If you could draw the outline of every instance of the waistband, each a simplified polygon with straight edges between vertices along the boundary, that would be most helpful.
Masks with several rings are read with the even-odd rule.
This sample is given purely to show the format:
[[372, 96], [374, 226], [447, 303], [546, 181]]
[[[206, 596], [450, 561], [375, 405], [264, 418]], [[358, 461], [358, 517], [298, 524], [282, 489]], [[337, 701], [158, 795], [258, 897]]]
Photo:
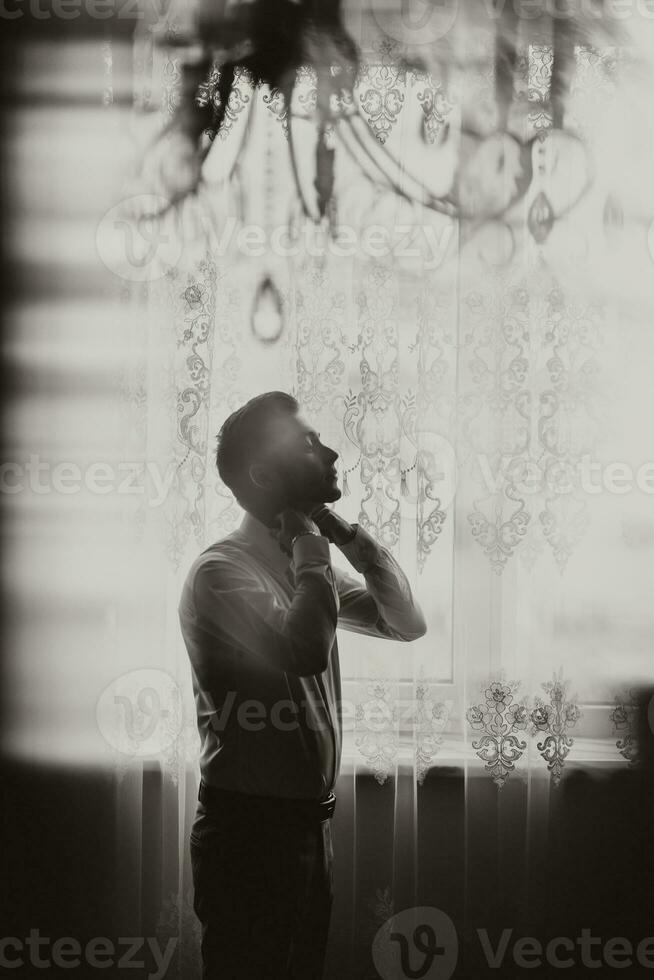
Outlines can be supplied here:
[[271, 817], [292, 818], [313, 821], [321, 821], [332, 817], [335, 809], [336, 799], [333, 792], [323, 801], [260, 796], [209, 786], [201, 779], [199, 788], [198, 799], [206, 808], [220, 810], [240, 810], [244, 812], [256, 810]]

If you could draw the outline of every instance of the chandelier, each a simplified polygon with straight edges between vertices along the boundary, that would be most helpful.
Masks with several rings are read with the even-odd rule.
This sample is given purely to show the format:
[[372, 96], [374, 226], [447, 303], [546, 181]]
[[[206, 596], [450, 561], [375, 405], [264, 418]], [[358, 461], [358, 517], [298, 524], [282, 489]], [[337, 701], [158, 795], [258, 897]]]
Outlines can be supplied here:
[[[346, 28], [339, 0], [204, 0], [199, 10], [194, 37], [176, 38], [182, 52], [182, 79], [176, 106], [167, 125], [156, 141], [164, 157], [175, 143], [181, 149], [162, 186], [167, 208], [173, 208], [202, 185], [202, 167], [210, 150], [227, 160], [225, 183], [236, 188], [240, 162], [248, 148], [255, 99], [243, 92], [264, 89], [263, 101], [284, 126], [288, 149], [288, 164], [302, 217], [332, 233], [337, 223], [336, 156], [345, 157], [367, 184], [457, 224], [459, 243], [464, 243], [488, 222], [501, 221], [532, 187], [538, 186], [526, 216], [526, 226], [536, 244], [544, 243], [556, 221], [575, 208], [593, 182], [592, 162], [580, 137], [562, 128], [563, 110], [569, 89], [574, 45], [574, 23], [555, 22], [552, 39], [553, 61], [548, 95], [540, 109], [549, 116], [550, 128], [526, 139], [512, 131], [509, 119], [516, 62], [517, 28], [511, 4], [504, 5], [496, 16], [494, 48], [495, 125], [484, 131], [462, 113], [453, 127], [439, 119], [434, 101], [438, 93], [432, 73], [438, 42], [415, 50], [402, 45], [386, 70], [426, 80], [420, 99], [424, 122], [415, 146], [402, 158], [391, 148], [383, 122], [371, 126], [371, 109], [365, 117], [355, 88], [370, 69], [360, 48]], [[253, 308], [252, 324], [267, 323], [263, 342], [275, 340], [280, 332], [272, 321], [282, 317], [282, 304], [272, 276], [266, 271], [256, 292], [256, 303], [264, 304], [268, 312]], [[562, 146], [575, 172], [562, 194], [548, 190]], [[436, 179], [435, 159], [443, 157], [448, 143], [455, 143], [448, 180]], [[247, 116], [236, 145], [228, 150], [226, 136], [240, 114]], [[451, 41], [445, 62], [466, 69]]]

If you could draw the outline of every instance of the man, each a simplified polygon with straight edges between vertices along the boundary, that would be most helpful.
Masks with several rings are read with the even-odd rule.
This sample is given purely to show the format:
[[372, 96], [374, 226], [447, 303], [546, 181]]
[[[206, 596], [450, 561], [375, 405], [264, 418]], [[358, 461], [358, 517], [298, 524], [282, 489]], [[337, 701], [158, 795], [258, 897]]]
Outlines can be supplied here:
[[[341, 755], [340, 680], [336, 627], [407, 642], [425, 634], [425, 622], [404, 575], [392, 556], [358, 525], [351, 525], [325, 506], [340, 497], [334, 464], [338, 456], [299, 415], [297, 401], [286, 393], [275, 391], [254, 397], [225, 421], [218, 438], [217, 464], [220, 475], [246, 512], [239, 529], [205, 550], [191, 566], [178, 610], [191, 665], [202, 747], [199, 804], [190, 839], [196, 912], [202, 924], [203, 980], [317, 980], [321, 977], [332, 899], [332, 852], [330, 822]], [[330, 541], [365, 576], [366, 586], [331, 566]]]

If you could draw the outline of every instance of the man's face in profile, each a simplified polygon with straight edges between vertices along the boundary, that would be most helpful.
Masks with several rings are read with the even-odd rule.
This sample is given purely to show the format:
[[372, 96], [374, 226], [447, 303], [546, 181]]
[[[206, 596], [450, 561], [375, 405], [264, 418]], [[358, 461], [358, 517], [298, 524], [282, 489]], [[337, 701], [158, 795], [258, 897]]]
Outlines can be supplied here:
[[339, 454], [323, 444], [318, 433], [299, 415], [285, 414], [271, 418], [267, 426], [268, 440], [264, 462], [274, 482], [272, 490], [280, 499], [281, 507], [292, 507], [305, 504], [334, 502], [343, 495], [337, 484], [337, 478], [334, 466]]

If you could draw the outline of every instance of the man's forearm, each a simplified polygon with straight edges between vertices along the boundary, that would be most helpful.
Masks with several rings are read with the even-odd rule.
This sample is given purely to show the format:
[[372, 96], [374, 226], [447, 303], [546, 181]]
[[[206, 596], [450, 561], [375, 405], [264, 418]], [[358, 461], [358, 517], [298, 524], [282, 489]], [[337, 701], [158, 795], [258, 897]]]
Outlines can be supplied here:
[[355, 570], [364, 575], [367, 589], [374, 600], [385, 623], [402, 639], [414, 639], [426, 634], [426, 623], [421, 608], [414, 598], [406, 575], [392, 555], [358, 524], [353, 526], [355, 532], [352, 540], [338, 546]]
[[338, 620], [339, 600], [332, 573], [328, 545], [323, 538], [310, 533], [298, 535], [293, 542], [293, 560], [295, 568], [296, 592], [287, 616], [288, 636], [296, 652], [297, 672], [300, 676], [322, 673], [327, 667]]

